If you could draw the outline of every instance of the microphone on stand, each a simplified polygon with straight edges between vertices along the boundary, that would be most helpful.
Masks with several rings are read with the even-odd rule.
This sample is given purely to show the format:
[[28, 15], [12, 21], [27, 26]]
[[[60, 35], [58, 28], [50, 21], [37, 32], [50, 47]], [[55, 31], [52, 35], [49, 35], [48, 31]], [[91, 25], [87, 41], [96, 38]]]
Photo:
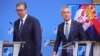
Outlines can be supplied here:
[[74, 45], [74, 42], [76, 41], [73, 41], [69, 43], [64, 45], [58, 49], [65, 49], [69, 46]]

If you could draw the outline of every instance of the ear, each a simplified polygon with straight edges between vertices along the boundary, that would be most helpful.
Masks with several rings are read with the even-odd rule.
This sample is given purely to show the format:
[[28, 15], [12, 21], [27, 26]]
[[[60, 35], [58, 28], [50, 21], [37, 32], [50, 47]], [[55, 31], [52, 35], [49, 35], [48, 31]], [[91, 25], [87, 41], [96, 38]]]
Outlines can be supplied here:
[[27, 9], [25, 9], [26, 14], [27, 13]]

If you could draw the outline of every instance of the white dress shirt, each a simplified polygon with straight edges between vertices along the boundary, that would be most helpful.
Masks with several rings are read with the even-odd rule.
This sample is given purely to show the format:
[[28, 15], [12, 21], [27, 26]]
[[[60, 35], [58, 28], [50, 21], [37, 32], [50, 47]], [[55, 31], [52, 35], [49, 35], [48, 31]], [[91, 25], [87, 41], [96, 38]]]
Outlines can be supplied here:
[[28, 15], [26, 14], [20, 21], [19, 28], [21, 24], [21, 20], [23, 20], [23, 26]]

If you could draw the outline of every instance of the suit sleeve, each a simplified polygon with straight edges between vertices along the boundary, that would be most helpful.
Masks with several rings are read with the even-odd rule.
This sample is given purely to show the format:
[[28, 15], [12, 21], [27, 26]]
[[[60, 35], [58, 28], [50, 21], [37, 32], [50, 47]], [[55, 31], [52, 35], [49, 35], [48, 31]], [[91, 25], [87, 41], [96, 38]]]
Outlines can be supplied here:
[[85, 32], [83, 28], [81, 23], [79, 23], [79, 35], [81, 39], [81, 41], [86, 41], [87, 40], [86, 37]]
[[34, 20], [33, 25], [33, 33], [34, 41], [35, 47], [34, 45], [35, 49], [35, 54], [36, 56], [40, 56], [41, 54], [41, 43], [42, 39], [41, 36], [42, 38], [41, 33], [41, 28], [40, 24], [38, 20]]
[[60, 28], [59, 30], [59, 26], [58, 28], [57, 35], [54, 46], [54, 50], [53, 51], [57, 53], [55, 54], [57, 54], [59, 46], [61, 42], [61, 38], [59, 32]]

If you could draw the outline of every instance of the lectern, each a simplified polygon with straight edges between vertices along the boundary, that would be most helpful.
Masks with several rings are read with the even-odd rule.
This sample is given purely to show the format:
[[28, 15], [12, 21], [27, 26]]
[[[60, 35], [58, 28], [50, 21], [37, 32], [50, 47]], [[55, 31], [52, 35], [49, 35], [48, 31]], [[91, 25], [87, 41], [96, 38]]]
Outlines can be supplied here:
[[12, 42], [14, 43], [10, 42], [0, 42], [0, 56], [3, 56], [3, 50], [4, 52], [3, 48], [8, 47], [12, 47], [13, 48], [13, 52], [12, 56], [18, 56], [21, 45], [22, 44], [26, 43], [24, 42]]
[[[65, 50], [72, 49], [73, 51], [72, 52], [73, 56], [85, 56], [90, 56], [90, 54], [92, 54], [92, 56], [100, 56], [100, 42], [92, 41], [74, 41], [76, 42], [72, 42], [68, 44], [67, 44], [60, 48], [61, 49], [67, 49]], [[83, 47], [84, 50], [83, 51], [84, 51], [83, 54], [83, 55], [81, 53], [80, 51], [79, 53], [79, 49], [81, 52], [82, 50], [80, 50], [80, 47]], [[66, 52], [67, 52], [67, 51], [66, 50]], [[93, 53], [91, 53], [91, 52], [92, 52]]]

